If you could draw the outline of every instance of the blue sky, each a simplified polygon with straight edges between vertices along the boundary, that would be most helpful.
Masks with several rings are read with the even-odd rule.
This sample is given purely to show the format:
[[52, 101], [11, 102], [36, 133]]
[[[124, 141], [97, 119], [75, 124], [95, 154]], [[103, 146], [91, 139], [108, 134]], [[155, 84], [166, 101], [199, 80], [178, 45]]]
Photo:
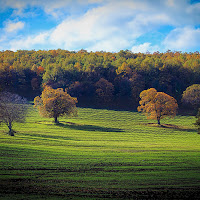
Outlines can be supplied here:
[[200, 51], [200, 0], [47, 0], [0, 0], [0, 50], [11, 50], [15, 51], [20, 49], [31, 50], [56, 49], [77, 50], [84, 49], [90, 51], [105, 51], [116, 52], [127, 49], [136, 52], [153, 52], [157, 51], [164, 52], [168, 50], [176, 51], [189, 52]]

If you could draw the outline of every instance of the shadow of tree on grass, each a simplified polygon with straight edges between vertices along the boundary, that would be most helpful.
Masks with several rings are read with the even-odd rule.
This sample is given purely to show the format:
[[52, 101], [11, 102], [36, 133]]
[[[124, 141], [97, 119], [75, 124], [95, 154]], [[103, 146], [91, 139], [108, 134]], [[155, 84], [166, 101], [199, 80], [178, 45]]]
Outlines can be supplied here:
[[144, 124], [146, 125], [154, 127], [158, 127], [163, 128], [172, 129], [180, 131], [195, 132], [197, 132], [197, 129], [193, 128], [194, 129], [185, 126], [181, 126], [169, 124], [163, 124], [159, 125], [156, 123], [146, 123], [148, 124]]
[[92, 125], [85, 125], [68, 122], [63, 122], [65, 123], [58, 122], [60, 123], [55, 124], [60, 127], [73, 129], [78, 130], [89, 131], [104, 132], [125, 132], [121, 129], [115, 128], [104, 127]]

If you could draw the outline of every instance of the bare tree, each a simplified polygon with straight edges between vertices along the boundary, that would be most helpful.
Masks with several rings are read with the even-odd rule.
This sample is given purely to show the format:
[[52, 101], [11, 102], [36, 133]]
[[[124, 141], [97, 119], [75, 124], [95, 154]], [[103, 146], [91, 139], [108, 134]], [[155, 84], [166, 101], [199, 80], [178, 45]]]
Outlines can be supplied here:
[[4, 92], [0, 93], [0, 123], [5, 123], [9, 129], [8, 135], [14, 136], [14, 132], [12, 128], [14, 122], [24, 122], [27, 111], [27, 103], [26, 99], [25, 99], [20, 96], [16, 94], [13, 94], [9, 92]]

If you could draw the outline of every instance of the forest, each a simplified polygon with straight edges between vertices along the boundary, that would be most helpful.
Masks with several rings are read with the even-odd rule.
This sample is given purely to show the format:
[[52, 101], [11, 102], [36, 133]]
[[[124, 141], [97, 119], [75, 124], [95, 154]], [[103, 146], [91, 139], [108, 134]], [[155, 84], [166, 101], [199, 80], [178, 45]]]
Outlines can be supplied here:
[[136, 109], [139, 101], [139, 95], [143, 90], [154, 87], [157, 91], [164, 92], [175, 98], [180, 106], [183, 92], [189, 86], [193, 84], [200, 84], [200, 56], [199, 52], [190, 53], [176, 52], [168, 51], [164, 53], [157, 52], [151, 53], [134, 53], [128, 50], [122, 50], [118, 52], [87, 52], [86, 50], [72, 51], [58, 49], [56, 50], [19, 50], [15, 52], [8, 50], [4, 51], [0, 51], [0, 90], [19, 94], [29, 100], [33, 100], [36, 96], [41, 94], [44, 85], [48, 85], [55, 89], [62, 88], [67, 91], [70, 95], [78, 99], [78, 106], [85, 106], [101, 108], [124, 109]]

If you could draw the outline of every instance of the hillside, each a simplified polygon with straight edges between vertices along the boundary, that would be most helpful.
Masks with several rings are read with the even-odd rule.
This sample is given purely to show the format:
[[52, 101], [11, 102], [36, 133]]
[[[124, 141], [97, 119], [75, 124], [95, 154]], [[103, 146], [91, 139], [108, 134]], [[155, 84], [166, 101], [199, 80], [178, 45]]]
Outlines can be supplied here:
[[174, 52], [168, 51], [164, 53], [156, 52], [152, 54], [148, 53], [134, 53], [128, 50], [124, 51], [122, 50], [116, 53], [106, 52], [87, 52], [86, 50], [72, 51], [58, 49], [56, 50], [43, 50], [35, 51], [19, 50], [15, 52], [11, 51], [0, 51], [0, 90], [6, 90], [24, 96], [32, 101], [34, 97], [41, 94], [43, 83], [55, 88], [62, 88], [67, 89], [70, 95], [78, 98], [79, 106], [90, 106], [104, 108], [127, 109], [132, 110], [136, 108], [138, 104], [140, 91], [150, 88], [154, 88], [160, 92], [164, 92], [173, 97], [181, 104], [181, 99], [183, 91], [189, 86], [193, 84], [199, 84], [200, 64], [200, 57], [199, 52], [191, 53]]
[[40, 118], [36, 110], [31, 107], [27, 121], [23, 124], [16, 124], [14, 128], [17, 132], [15, 137], [10, 137], [6, 135], [7, 129], [3, 126], [0, 127], [0, 152], [1, 156], [0, 165], [0, 199], [67, 199], [96, 199], [100, 198], [123, 199], [137, 198], [142, 199], [169, 199], [182, 198], [195, 199], [199, 198], [199, 189], [200, 179], [199, 170], [200, 162], [199, 158], [200, 154], [200, 136], [193, 124], [196, 118], [189, 116], [178, 116], [174, 119], [161, 120], [163, 126], [159, 127], [152, 121], [146, 120], [145, 116], [135, 112], [105, 110], [101, 109], [79, 108], [79, 113], [78, 117], [68, 119], [61, 117], [59, 125], [54, 125], [51, 119]]

